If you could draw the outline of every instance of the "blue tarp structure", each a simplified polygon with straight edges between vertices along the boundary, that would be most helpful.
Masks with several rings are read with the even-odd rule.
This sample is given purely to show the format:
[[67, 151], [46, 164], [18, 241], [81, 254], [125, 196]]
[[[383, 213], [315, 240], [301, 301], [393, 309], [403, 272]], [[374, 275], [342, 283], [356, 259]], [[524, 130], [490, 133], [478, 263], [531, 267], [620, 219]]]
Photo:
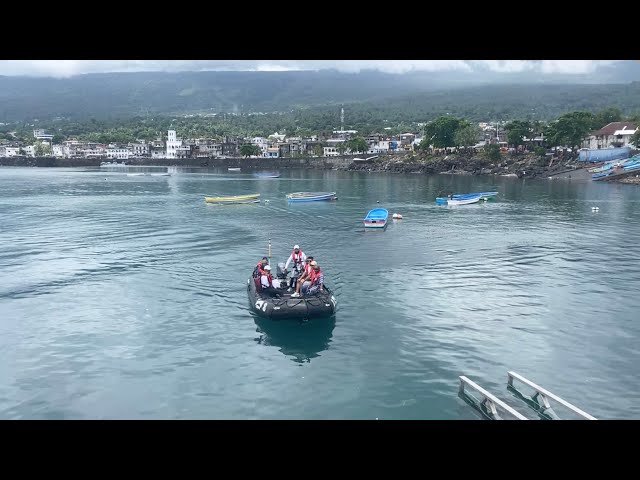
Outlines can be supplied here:
[[599, 162], [604, 162], [608, 161], [626, 159], [630, 157], [631, 151], [631, 147], [620, 147], [616, 148], [597, 149], [581, 150], [579, 152], [579, 161], [590, 162], [594, 163]]

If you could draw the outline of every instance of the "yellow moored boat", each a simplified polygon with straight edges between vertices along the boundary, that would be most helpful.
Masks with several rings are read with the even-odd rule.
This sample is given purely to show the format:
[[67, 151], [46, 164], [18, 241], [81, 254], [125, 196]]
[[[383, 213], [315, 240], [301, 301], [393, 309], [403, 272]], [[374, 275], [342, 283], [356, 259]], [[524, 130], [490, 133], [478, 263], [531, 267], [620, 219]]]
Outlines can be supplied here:
[[205, 202], [210, 203], [232, 204], [233, 203], [255, 203], [259, 201], [260, 194], [248, 194], [246, 195], [229, 196], [213, 197], [205, 197]]

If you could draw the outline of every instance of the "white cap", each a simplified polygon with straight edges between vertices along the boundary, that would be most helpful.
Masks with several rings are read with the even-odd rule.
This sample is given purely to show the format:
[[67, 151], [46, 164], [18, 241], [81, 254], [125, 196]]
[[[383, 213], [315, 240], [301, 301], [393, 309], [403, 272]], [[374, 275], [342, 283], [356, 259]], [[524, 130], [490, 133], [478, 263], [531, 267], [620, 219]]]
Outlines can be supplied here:
[[294, 245], [294, 249], [299, 249], [300, 248], [299, 245], [295, 244], [297, 245]]
[[316, 266], [318, 265], [317, 261], [313, 260], [315, 261], [313, 261], [309, 264], [312, 266]]
[[271, 270], [271, 266], [270, 265], [266, 265], [264, 268], [264, 270], [268, 270], [269, 271]]

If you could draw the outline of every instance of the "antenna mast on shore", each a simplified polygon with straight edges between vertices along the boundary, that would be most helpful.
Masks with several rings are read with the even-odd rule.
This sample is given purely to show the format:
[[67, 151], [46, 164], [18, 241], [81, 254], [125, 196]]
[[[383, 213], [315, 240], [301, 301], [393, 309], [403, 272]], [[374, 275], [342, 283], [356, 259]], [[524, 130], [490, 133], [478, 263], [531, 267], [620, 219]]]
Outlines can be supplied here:
[[342, 106], [341, 111], [341, 132], [344, 132], [344, 109]]

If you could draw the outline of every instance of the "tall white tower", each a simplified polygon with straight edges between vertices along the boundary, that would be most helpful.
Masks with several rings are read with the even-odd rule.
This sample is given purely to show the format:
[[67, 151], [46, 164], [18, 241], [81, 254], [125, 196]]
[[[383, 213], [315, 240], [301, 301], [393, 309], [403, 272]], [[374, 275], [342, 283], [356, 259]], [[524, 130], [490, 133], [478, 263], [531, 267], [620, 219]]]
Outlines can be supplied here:
[[345, 131], [344, 130], [344, 109], [342, 106], [341, 111], [341, 132]]
[[166, 158], [176, 158], [176, 149], [182, 145], [182, 141], [176, 138], [176, 130], [168, 130], [168, 137], [166, 145]]

